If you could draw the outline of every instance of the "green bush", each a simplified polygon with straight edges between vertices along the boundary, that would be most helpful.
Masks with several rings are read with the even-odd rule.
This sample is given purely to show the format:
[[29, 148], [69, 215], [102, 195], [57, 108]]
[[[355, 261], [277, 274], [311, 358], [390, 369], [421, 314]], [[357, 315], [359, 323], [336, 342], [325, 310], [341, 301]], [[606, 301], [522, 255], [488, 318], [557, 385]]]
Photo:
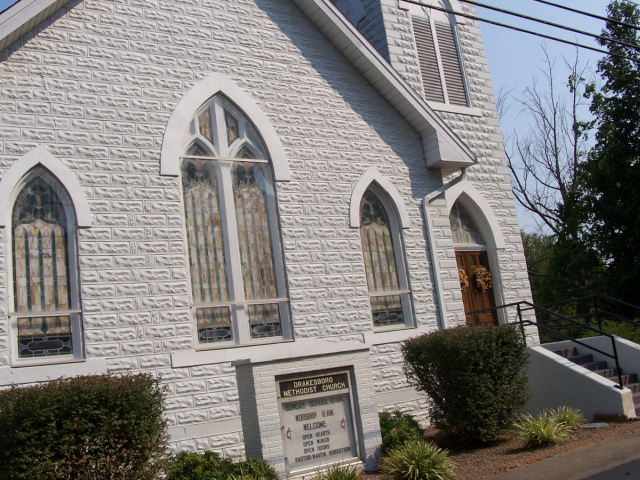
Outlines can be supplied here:
[[423, 434], [419, 424], [412, 416], [403, 413], [399, 411], [394, 411], [393, 413], [385, 412], [380, 413], [379, 417], [382, 439], [381, 450], [383, 454], [390, 450], [401, 446], [408, 441], [415, 440], [419, 440], [423, 439]]
[[563, 423], [571, 429], [578, 429], [582, 427], [586, 422], [586, 420], [582, 413], [579, 409], [564, 406], [557, 409], [549, 411], [550, 416], [558, 423]]
[[449, 459], [447, 450], [443, 450], [434, 445], [423, 440], [417, 440], [406, 443], [400, 447], [392, 450], [383, 458], [379, 470], [385, 480], [446, 480], [454, 477], [454, 463]]
[[315, 480], [357, 480], [361, 475], [361, 468], [351, 465], [341, 465], [337, 464], [335, 465], [331, 465], [323, 469], [317, 469]]
[[112, 478], [138, 480], [156, 479], [163, 467], [162, 459], [167, 445], [167, 426], [163, 416], [164, 390], [158, 380], [147, 374], [129, 374], [121, 376], [112, 375], [86, 376], [55, 380], [41, 385], [10, 389], [0, 392], [0, 478], [15, 480], [29, 479], [66, 480], [94, 479], [99, 480]]
[[216, 453], [207, 451], [203, 453], [181, 452], [171, 458], [169, 462], [167, 480], [229, 480], [233, 478], [237, 480], [278, 480], [278, 475], [274, 468], [263, 460], [255, 459], [238, 460], [222, 459]]
[[571, 431], [571, 427], [560, 421], [546, 410], [535, 417], [529, 414], [519, 415], [514, 425], [519, 437], [525, 441], [525, 448], [535, 448], [557, 444], [562, 439], [569, 435]]
[[468, 444], [481, 443], [494, 439], [510, 426], [513, 414], [524, 406], [528, 397], [528, 379], [526, 375], [527, 354], [526, 347], [518, 330], [513, 327], [490, 327], [484, 328], [463, 326], [434, 332], [405, 341], [402, 349], [405, 361], [404, 369], [409, 382], [429, 397], [429, 409], [432, 423], [444, 439], [454, 444]]

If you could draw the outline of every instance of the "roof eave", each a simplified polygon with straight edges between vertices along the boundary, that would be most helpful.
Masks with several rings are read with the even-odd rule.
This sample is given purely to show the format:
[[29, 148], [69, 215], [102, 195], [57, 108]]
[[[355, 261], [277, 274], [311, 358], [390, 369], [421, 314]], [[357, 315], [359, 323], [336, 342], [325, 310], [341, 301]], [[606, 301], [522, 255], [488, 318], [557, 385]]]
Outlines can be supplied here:
[[476, 157], [470, 149], [446, 124], [436, 113], [374, 48], [362, 35], [337, 9], [329, 0], [292, 0], [307, 16], [401, 115], [416, 129], [423, 139], [425, 160], [427, 168], [464, 168], [478, 163]]
[[26, 33], [51, 15], [66, 4], [70, 0], [21, 0], [0, 14], [0, 52], [16, 41]]

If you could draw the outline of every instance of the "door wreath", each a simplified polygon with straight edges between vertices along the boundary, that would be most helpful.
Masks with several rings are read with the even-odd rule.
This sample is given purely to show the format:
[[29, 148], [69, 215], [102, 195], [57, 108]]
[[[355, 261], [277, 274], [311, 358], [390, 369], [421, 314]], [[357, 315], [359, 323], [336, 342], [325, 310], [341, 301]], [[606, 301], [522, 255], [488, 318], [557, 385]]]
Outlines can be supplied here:
[[492, 289], [492, 282], [491, 275], [487, 268], [482, 266], [477, 268], [475, 274], [476, 284], [477, 288], [481, 289], [485, 294], [487, 290]]
[[465, 271], [464, 268], [459, 268], [458, 270], [460, 285], [462, 292], [464, 292], [468, 290], [469, 286], [469, 280], [468, 276]]

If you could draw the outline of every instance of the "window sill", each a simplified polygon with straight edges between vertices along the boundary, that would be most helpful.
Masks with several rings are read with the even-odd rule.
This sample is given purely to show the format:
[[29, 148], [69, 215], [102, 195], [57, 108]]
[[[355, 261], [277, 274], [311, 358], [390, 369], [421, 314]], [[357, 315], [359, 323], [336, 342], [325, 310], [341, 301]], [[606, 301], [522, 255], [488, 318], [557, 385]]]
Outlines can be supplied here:
[[467, 115], [471, 116], [482, 117], [483, 113], [480, 108], [468, 107], [447, 104], [428, 101], [427, 100], [427, 104], [434, 110], [438, 112], [445, 112], [450, 113]]
[[284, 339], [281, 337], [272, 337], [261, 340], [255, 340], [247, 344], [238, 344], [231, 342], [196, 343], [195, 350], [197, 352], [206, 352], [235, 349], [243, 349], [260, 346], [293, 342], [293, 339]]
[[291, 359], [343, 353], [369, 349], [371, 345], [366, 343], [356, 342], [332, 342], [319, 339], [304, 340], [295, 341], [289, 340], [258, 345], [245, 345], [238, 348], [213, 349], [193, 352], [175, 352], [171, 354], [172, 367], [176, 368], [219, 363], [260, 363]]
[[428, 327], [422, 326], [420, 327], [405, 327], [398, 329], [388, 330], [376, 330], [372, 332], [365, 333], [365, 343], [373, 346], [385, 344], [403, 342], [409, 339], [437, 330], [440, 327]]
[[91, 375], [107, 373], [106, 359], [94, 359], [88, 360], [75, 358], [64, 361], [50, 362], [34, 362], [30, 363], [26, 362], [17, 362], [10, 366], [6, 367], [0, 367], [0, 385], [10, 385], [42, 382], [59, 378], [64, 377], [68, 378], [80, 375]]

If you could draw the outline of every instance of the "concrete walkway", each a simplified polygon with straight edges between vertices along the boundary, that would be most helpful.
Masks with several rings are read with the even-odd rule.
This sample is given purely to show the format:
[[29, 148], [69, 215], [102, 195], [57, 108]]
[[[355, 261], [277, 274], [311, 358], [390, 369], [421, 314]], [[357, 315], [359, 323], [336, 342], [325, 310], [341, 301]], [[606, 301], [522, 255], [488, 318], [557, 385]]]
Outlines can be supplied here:
[[497, 480], [640, 480], [640, 428], [635, 431], [569, 451], [535, 463], [519, 467], [489, 478]]

